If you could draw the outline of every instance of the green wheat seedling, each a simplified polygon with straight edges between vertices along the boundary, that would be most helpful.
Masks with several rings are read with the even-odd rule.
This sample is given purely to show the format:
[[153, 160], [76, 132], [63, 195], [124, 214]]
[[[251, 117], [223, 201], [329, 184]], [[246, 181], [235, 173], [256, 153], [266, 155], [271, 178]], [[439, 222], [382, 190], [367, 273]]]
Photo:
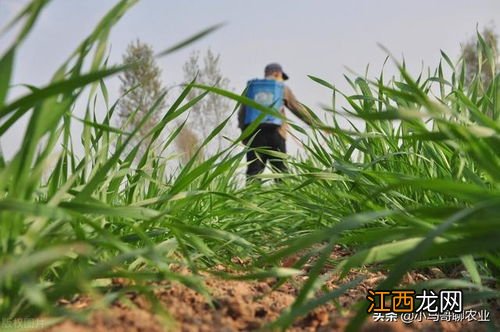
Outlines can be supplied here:
[[[119, 1], [54, 74], [46, 86], [31, 88], [27, 94], [15, 99], [8, 99], [15, 56], [48, 1], [33, 0], [6, 28], [21, 27], [16, 40], [0, 58], [0, 138], [24, 117], [30, 119], [13, 158], [0, 157], [0, 317], [10, 319], [47, 315], [57, 317], [74, 315], [53, 303], [76, 294], [90, 294], [103, 306], [124, 294], [110, 287], [112, 278], [127, 278], [132, 289], [150, 295], [156, 281], [179, 281], [208, 296], [200, 272], [213, 273], [225, 278], [254, 279], [274, 277], [282, 280], [301, 273], [305, 263], [310, 262], [309, 276], [291, 307], [273, 324], [284, 329], [297, 317], [342, 295], [345, 290], [357, 286], [364, 278], [342, 282], [334, 292], [318, 294], [327, 273], [343, 276], [357, 268], [382, 269], [388, 273], [380, 288], [396, 288], [405, 273], [413, 269], [439, 266], [445, 271], [458, 266], [465, 272], [460, 278], [433, 280], [413, 287], [465, 288], [468, 301], [486, 303], [486, 299], [497, 298], [498, 270], [500, 266], [500, 78], [498, 73], [487, 87], [479, 76], [469, 84], [465, 83], [463, 63], [454, 64], [443, 52], [443, 61], [435, 73], [415, 79], [399, 64], [400, 77], [387, 80], [383, 75], [373, 80], [364, 77], [348, 78], [354, 94], [343, 93], [319, 77], [310, 78], [332, 91], [334, 101], [325, 124], [318, 120], [311, 133], [294, 126], [308, 137], [302, 141], [306, 157], [288, 157], [290, 174], [266, 174], [261, 178], [283, 178], [275, 185], [242, 185], [237, 178], [244, 167], [245, 153], [240, 141], [251, 136], [252, 127], [235, 139], [227, 149], [202, 157], [200, 152], [228, 123], [229, 117], [207, 136], [189, 161], [174, 173], [168, 165], [171, 156], [154, 152], [167, 150], [183, 128], [166, 129], [208, 93], [215, 93], [273, 114], [273, 112], [235, 93], [193, 83], [187, 84], [144, 140], [161, 149], [146, 149], [144, 155], [130, 142], [160, 103], [160, 99], [133, 133], [112, 126], [112, 118], [119, 101], [109, 101], [105, 80], [127, 68], [107, 65], [108, 36], [115, 22], [137, 1]], [[81, 122], [83, 153], [76, 153], [72, 121]], [[336, 261], [329, 256], [335, 244], [348, 247], [354, 254]], [[159, 54], [164, 56], [215, 30], [214, 26]], [[338, 123], [341, 116], [362, 121], [364, 126], [347, 130]], [[494, 56], [483, 41], [477, 46], [496, 74]], [[361, 303], [351, 324], [353, 331], [363, 322], [365, 309]], [[89, 96], [83, 120], [73, 113], [85, 96]], [[292, 268], [281, 268], [281, 261], [295, 255], [301, 255]], [[193, 88], [206, 91], [189, 103], [185, 98]], [[235, 256], [251, 262], [244, 267], [232, 262]], [[212, 272], [220, 263], [234, 273]], [[338, 110], [335, 101], [340, 95], [347, 105]], [[101, 107], [94, 98], [106, 100]], [[189, 274], [176, 272], [184, 266]], [[102, 121], [95, 115], [105, 113]]]

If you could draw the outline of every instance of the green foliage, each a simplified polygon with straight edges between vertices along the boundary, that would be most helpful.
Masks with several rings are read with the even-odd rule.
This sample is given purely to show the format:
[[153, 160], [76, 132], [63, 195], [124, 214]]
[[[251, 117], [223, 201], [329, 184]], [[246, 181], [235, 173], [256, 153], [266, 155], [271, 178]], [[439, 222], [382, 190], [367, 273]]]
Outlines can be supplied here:
[[[205, 98], [191, 108], [188, 123], [189, 128], [200, 137], [204, 138], [208, 136], [212, 130], [226, 118], [230, 115], [231, 107], [228, 99], [214, 93], [209, 93]], [[188, 82], [195, 81], [200, 84], [212, 86], [227, 90], [229, 86], [229, 79], [222, 74], [220, 66], [220, 55], [214, 53], [210, 48], [206, 52], [200, 60], [200, 51], [194, 51], [183, 66], [184, 80]], [[211, 144], [211, 150], [221, 149], [225, 145], [221, 134], [215, 140], [217, 145]], [[190, 100], [199, 95], [199, 91], [193, 90], [186, 99]], [[226, 128], [223, 132], [226, 133]]]
[[[118, 114], [120, 121], [120, 127], [126, 131], [130, 132], [137, 128], [142, 119], [156, 102], [165, 92], [161, 79], [161, 70], [156, 63], [154, 56], [153, 47], [138, 40], [129, 44], [123, 59], [124, 64], [129, 66], [120, 76], [121, 84], [121, 92], [124, 96], [119, 100], [119, 110]], [[157, 106], [155, 112], [151, 114], [149, 118], [139, 131], [139, 135], [135, 140], [136, 142], [144, 139], [148, 132], [152, 130], [159, 121], [162, 110], [165, 108], [165, 99], [163, 97], [162, 102]], [[147, 140], [142, 144], [142, 150], [147, 144]]]
[[485, 88], [489, 85], [497, 72], [499, 52], [498, 54], [498, 37], [493, 28], [494, 27], [488, 26], [483, 29], [482, 33], [477, 33], [476, 37], [469, 40], [462, 46], [462, 53], [463, 63], [465, 67], [465, 79], [467, 84], [471, 83], [475, 77], [479, 77], [484, 83]]
[[[250, 132], [245, 132], [227, 147], [200, 163], [196, 155], [220, 133], [230, 120], [230, 115], [211, 131], [176, 176], [167, 173], [166, 158], [146, 152], [134, 163], [141, 144], [147, 141], [145, 152], [157, 143], [163, 152], [182, 130], [164, 134], [166, 126], [184, 115], [211, 92], [250, 105], [252, 100], [213, 86], [189, 84], [153, 126], [147, 126], [163, 103], [164, 93], [150, 105], [132, 130], [116, 129], [109, 123], [122, 98], [108, 108], [105, 118], [98, 123], [91, 105], [83, 124], [84, 156], [75, 154], [70, 133], [73, 105], [85, 89], [107, 96], [104, 78], [131, 69], [131, 65], [106, 68], [103, 53], [111, 27], [135, 1], [121, 0], [53, 76], [52, 82], [12, 101], [8, 99], [11, 75], [0, 77], [0, 133], [10, 130], [24, 113], [31, 118], [15, 157], [0, 162], [0, 316], [10, 318], [36, 316], [42, 313], [55, 316], [73, 315], [62, 308], [53, 305], [58, 299], [80, 293], [97, 295], [92, 309], [121, 294], [106, 286], [114, 276], [132, 279], [141, 291], [150, 291], [152, 281], [176, 280], [205, 293], [199, 271], [211, 272], [218, 263], [241, 273], [222, 277], [245, 279], [295, 276], [307, 261], [301, 258], [290, 270], [278, 267], [281, 259], [299, 253], [308, 257], [317, 256], [308, 279], [291, 308], [274, 325], [284, 329], [299, 315], [338, 296], [364, 278], [344, 283], [336, 291], [316, 296], [323, 283], [321, 271], [343, 275], [355, 268], [387, 269], [391, 272], [380, 287], [396, 288], [404, 273], [412, 269], [440, 265], [445, 270], [460, 261], [465, 272], [462, 278], [435, 280], [415, 287], [462, 288], [477, 292], [466, 300], [482, 301], [500, 295], [488, 282], [493, 278], [497, 283], [500, 260], [500, 174], [499, 75], [487, 88], [478, 76], [468, 85], [464, 84], [466, 73], [443, 53], [443, 62], [453, 73], [446, 78], [441, 64], [433, 75], [415, 79], [400, 65], [401, 78], [386, 82], [382, 76], [373, 82], [365, 78], [348, 79], [355, 91], [349, 96], [320, 78], [311, 78], [348, 102], [344, 112], [331, 108], [332, 125], [318, 125], [303, 143], [308, 155], [304, 159], [289, 158], [290, 174], [263, 174], [262, 179], [281, 177], [283, 181], [275, 185], [241, 187], [236, 178], [246, 153], [235, 148]], [[11, 73], [17, 47], [32, 27], [46, 1], [33, 1], [13, 24], [25, 23], [17, 42], [0, 59], [1, 72]], [[347, 131], [338, 124], [340, 115], [364, 120], [365, 128]], [[329, 254], [334, 244], [349, 246], [355, 254], [335, 261]], [[162, 53], [168, 53], [215, 29], [210, 28]], [[180, 275], [171, 269], [172, 265], [188, 266], [193, 275]], [[244, 271], [230, 259], [235, 256], [252, 262]], [[350, 327], [356, 331], [365, 315], [362, 307]], [[89, 73], [82, 68], [85, 59], [92, 59]], [[188, 101], [194, 89], [206, 91]], [[270, 114], [274, 110], [255, 105]]]

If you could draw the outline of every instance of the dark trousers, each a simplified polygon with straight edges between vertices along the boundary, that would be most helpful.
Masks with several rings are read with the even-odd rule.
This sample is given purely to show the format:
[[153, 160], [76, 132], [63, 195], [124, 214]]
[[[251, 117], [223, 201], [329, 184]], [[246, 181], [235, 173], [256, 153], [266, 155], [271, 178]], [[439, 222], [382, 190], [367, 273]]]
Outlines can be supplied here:
[[[250, 145], [251, 148], [261, 148], [286, 153], [286, 141], [280, 134], [278, 130], [280, 126], [261, 124], [251, 137], [254, 137]], [[270, 155], [263, 152], [259, 152], [252, 150], [247, 153], [247, 160], [248, 164], [247, 173], [247, 178], [251, 178], [253, 175], [257, 175], [264, 171], [268, 159], [271, 165], [271, 166], [279, 171], [284, 172], [288, 170], [282, 158]]]

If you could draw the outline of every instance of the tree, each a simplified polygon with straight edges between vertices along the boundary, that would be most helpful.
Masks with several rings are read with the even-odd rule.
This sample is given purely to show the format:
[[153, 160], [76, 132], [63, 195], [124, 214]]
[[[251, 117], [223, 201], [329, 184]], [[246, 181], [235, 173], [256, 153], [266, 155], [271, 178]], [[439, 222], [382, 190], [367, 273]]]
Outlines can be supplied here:
[[[131, 64], [131, 67], [125, 71], [120, 77], [121, 83], [121, 93], [126, 95], [120, 101], [118, 114], [120, 127], [129, 132], [133, 131], [139, 124], [165, 91], [161, 79], [161, 70], [157, 65], [153, 55], [153, 48], [149, 45], [137, 40], [129, 44], [123, 58], [124, 64]], [[163, 100], [148, 120], [141, 128], [133, 143], [138, 144], [147, 134], [158, 123], [161, 111], [166, 106]], [[147, 145], [148, 140], [144, 140], [140, 148], [142, 153]]]
[[[178, 150], [182, 153], [181, 158], [182, 163], [186, 163], [194, 157], [199, 147], [199, 140], [195, 133], [188, 126], [184, 125], [177, 137], [175, 141]], [[203, 154], [202, 156], [201, 150], [197, 157], [201, 160], [203, 159]]]
[[[496, 73], [492, 68], [490, 62], [489, 64], [487, 55], [483, 53], [484, 50], [479, 41], [478, 35], [468, 40], [462, 47], [462, 58], [466, 67], [465, 66], [466, 74], [466, 82], [468, 86], [480, 72], [480, 78], [484, 87], [488, 87], [493, 78]], [[492, 26], [486, 26], [481, 34], [481, 36], [487, 46], [492, 52], [493, 59], [498, 65], [498, 38]]]
[[[192, 107], [188, 124], [191, 131], [197, 134], [202, 140], [210, 134], [214, 128], [222, 122], [225, 118], [229, 116], [230, 106], [229, 100], [216, 94], [210, 93], [202, 99], [202, 100]], [[183, 67], [185, 81], [189, 82], [195, 79], [199, 83], [224, 89], [228, 89], [229, 83], [229, 79], [223, 76], [220, 69], [220, 55], [215, 53], [209, 48], [203, 58], [202, 66], [200, 66], [200, 51], [193, 52]], [[225, 130], [216, 138], [215, 145], [211, 144], [209, 149], [219, 149], [224, 145], [223, 134], [227, 131]], [[186, 98], [190, 101], [201, 93], [199, 90], [192, 90]]]

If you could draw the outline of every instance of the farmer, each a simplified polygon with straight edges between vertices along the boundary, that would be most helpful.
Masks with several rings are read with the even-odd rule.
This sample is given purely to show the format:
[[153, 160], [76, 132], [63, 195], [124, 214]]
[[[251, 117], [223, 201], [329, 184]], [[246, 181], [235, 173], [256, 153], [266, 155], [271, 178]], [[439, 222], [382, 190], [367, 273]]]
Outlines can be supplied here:
[[[311, 115], [308, 111], [296, 98], [289, 87], [285, 86], [283, 82], [289, 78], [279, 63], [271, 63], [264, 68], [265, 79], [257, 79], [249, 81], [246, 90], [246, 96], [260, 104], [273, 108], [278, 111], [284, 116], [284, 107], [286, 107], [308, 125], [312, 125], [313, 119]], [[264, 148], [275, 151], [286, 153], [286, 139], [287, 127], [286, 120], [269, 114], [263, 116], [260, 111], [248, 106], [242, 105], [239, 110], [238, 116], [239, 128], [243, 131], [252, 123], [260, 119], [261, 121], [257, 128], [251, 135], [249, 140], [244, 141], [245, 145], [250, 141], [250, 148]], [[273, 167], [279, 171], [284, 172], [287, 168], [282, 158], [251, 150], [246, 154], [248, 164], [247, 173], [247, 179], [262, 172], [268, 159]]]

